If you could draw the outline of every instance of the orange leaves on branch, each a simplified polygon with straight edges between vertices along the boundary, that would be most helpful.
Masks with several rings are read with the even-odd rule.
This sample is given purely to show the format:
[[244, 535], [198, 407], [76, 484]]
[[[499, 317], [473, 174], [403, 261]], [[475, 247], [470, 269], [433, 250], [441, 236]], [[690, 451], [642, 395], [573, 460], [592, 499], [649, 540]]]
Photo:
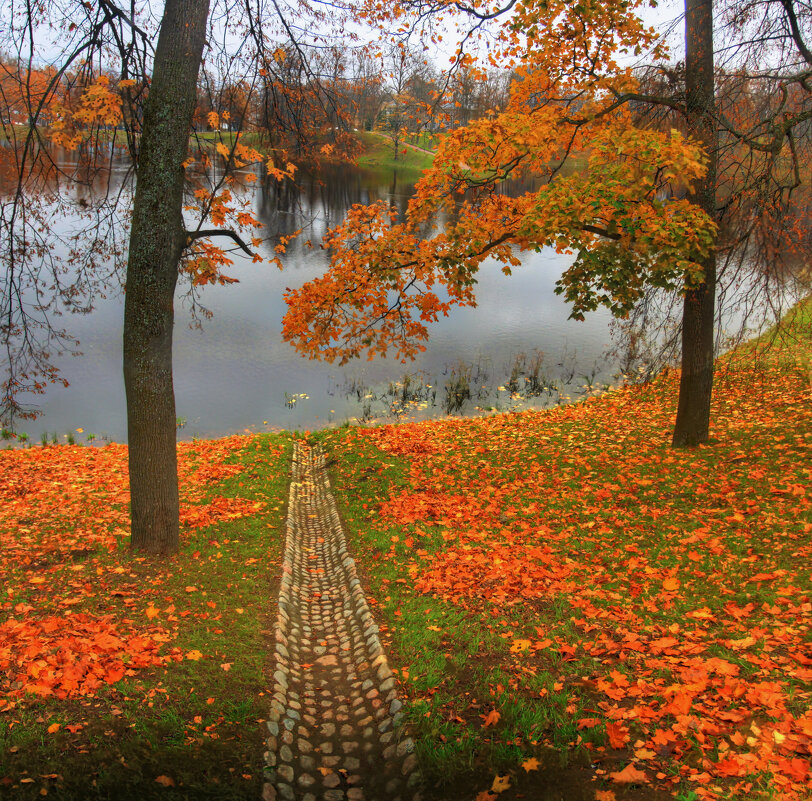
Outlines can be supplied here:
[[[109, 77], [100, 74], [95, 81], [84, 88], [75, 107], [69, 92], [62, 98], [52, 104], [51, 113], [53, 118], [49, 130], [50, 137], [54, 143], [73, 150], [87, 139], [92, 129], [102, 126], [111, 127], [117, 126], [123, 119], [120, 95], [111, 89]], [[119, 88], [125, 88], [132, 85], [132, 81], [119, 83]]]

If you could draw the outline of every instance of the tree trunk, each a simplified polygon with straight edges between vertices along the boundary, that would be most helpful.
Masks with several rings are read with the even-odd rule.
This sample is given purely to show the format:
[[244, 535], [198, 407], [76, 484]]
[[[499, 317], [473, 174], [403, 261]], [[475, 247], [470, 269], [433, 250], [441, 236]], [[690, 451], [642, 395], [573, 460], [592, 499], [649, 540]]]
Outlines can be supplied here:
[[145, 107], [127, 269], [124, 324], [124, 374], [127, 403], [132, 536], [131, 544], [134, 549], [161, 554], [176, 552], [179, 542], [179, 517], [175, 405], [172, 374], [173, 305], [179, 262], [186, 241], [182, 213], [184, 174], [183, 166], [196, 98], [196, 84], [205, 38], [209, 0], [167, 0], [159, 33], [152, 79]]
[[[681, 374], [678, 408], [673, 435], [673, 446], [695, 445], [708, 440], [714, 361], [714, 320], [716, 281], [716, 254], [714, 250], [703, 260], [704, 276], [701, 284], [686, 291], [683, 308]], [[686, 108], [689, 133], [701, 143], [708, 157], [708, 168], [705, 177], [696, 183], [689, 199], [700, 207], [714, 220], [716, 215], [717, 142], [714, 115], [715, 108], [712, 0], [685, 0], [686, 81]]]

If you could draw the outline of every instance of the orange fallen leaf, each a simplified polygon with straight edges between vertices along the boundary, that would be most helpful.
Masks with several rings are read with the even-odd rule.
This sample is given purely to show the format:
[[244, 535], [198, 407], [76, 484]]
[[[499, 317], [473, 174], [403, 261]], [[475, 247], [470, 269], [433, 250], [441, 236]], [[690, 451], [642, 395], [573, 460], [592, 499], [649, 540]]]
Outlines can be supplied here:
[[190, 660], [197, 661], [203, 658], [203, 654], [197, 649], [189, 651], [186, 655], [186, 659]]
[[161, 775], [156, 777], [155, 781], [165, 787], [175, 787], [175, 781], [170, 777], [165, 775]]
[[232, 663], [221, 663], [220, 667], [223, 671], [227, 672], [231, 669]]
[[499, 720], [501, 716], [497, 710], [492, 710], [484, 717], [483, 728], [486, 728], [490, 726], [494, 726]]
[[518, 653], [523, 652], [527, 650], [531, 647], [531, 641], [528, 639], [515, 639], [509, 650], [512, 653]]
[[58, 723], [52, 723], [47, 729], [48, 734], [52, 734], [58, 731], [61, 727], [62, 726]]
[[507, 790], [510, 786], [510, 779], [509, 775], [499, 776], [498, 774], [494, 779], [492, 784], [491, 791], [498, 794]]
[[597, 790], [595, 796], [595, 801], [616, 801], [616, 797], [614, 791], [610, 790]]
[[617, 749], [623, 748], [627, 743], [629, 739], [629, 730], [619, 722], [610, 722], [605, 726], [611, 747]]
[[647, 783], [648, 780], [646, 774], [635, 767], [632, 762], [621, 771], [610, 773], [609, 775], [612, 780], [618, 783]]
[[153, 619], [159, 615], [160, 610], [153, 605], [151, 603], [145, 610], [146, 615], [149, 619]]
[[675, 578], [672, 577], [664, 579], [662, 587], [667, 591], [672, 592], [678, 590], [680, 586], [680, 581]]
[[535, 757], [532, 757], [521, 763], [521, 767], [527, 772], [533, 771], [537, 771], [540, 763], [538, 761]]

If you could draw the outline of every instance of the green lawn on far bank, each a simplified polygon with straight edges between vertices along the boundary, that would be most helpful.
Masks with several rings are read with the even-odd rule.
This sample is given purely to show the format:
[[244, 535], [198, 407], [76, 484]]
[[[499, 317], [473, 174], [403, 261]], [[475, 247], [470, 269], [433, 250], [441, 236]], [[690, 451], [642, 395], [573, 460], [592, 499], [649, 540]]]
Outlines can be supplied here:
[[413, 172], [419, 177], [419, 173], [430, 166], [433, 160], [432, 155], [411, 147], [405, 141], [400, 144], [396, 159], [392, 141], [390, 137], [382, 133], [365, 131], [356, 131], [355, 136], [360, 140], [361, 150], [357, 159], [358, 165], [363, 167], [395, 169]]

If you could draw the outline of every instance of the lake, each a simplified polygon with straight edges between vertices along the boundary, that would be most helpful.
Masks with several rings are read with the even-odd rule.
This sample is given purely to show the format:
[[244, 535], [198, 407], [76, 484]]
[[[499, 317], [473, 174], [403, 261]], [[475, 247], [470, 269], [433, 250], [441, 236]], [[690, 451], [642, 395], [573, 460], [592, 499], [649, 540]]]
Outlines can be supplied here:
[[[458, 309], [432, 327], [426, 352], [405, 365], [392, 359], [362, 360], [341, 367], [303, 358], [280, 338], [284, 288], [298, 286], [326, 270], [328, 253], [302, 244], [308, 238], [316, 244], [327, 228], [338, 224], [351, 204], [387, 199], [403, 211], [417, 176], [344, 167], [325, 172], [321, 179], [301, 175], [296, 191], [258, 182], [244, 189], [253, 193], [253, 205], [267, 232], [285, 234], [304, 227], [302, 238], [289, 247], [283, 272], [237, 253], [229, 274], [239, 279], [238, 285], [203, 287], [199, 299], [213, 314], [196, 327], [180, 287], [176, 307], [174, 370], [179, 438], [212, 437], [246, 430], [311, 429], [353, 421], [411, 419], [548, 405], [576, 398], [613, 379], [614, 365], [605, 355], [610, 345], [610, 313], [598, 310], [582, 322], [568, 320], [568, 308], [552, 289], [569, 259], [550, 250], [524, 255], [522, 266], [507, 278], [496, 263], [486, 262], [479, 275], [477, 308]], [[83, 442], [90, 434], [98, 440], [126, 441], [126, 419], [122, 367], [123, 294], [116, 289], [97, 302], [93, 313], [66, 315], [59, 322], [80, 341], [81, 356], [60, 355], [54, 359], [70, 386], [49, 385], [45, 395], [34, 399], [43, 414], [35, 421], [21, 421], [17, 427], [37, 442], [45, 431], [65, 441], [68, 431]]]

